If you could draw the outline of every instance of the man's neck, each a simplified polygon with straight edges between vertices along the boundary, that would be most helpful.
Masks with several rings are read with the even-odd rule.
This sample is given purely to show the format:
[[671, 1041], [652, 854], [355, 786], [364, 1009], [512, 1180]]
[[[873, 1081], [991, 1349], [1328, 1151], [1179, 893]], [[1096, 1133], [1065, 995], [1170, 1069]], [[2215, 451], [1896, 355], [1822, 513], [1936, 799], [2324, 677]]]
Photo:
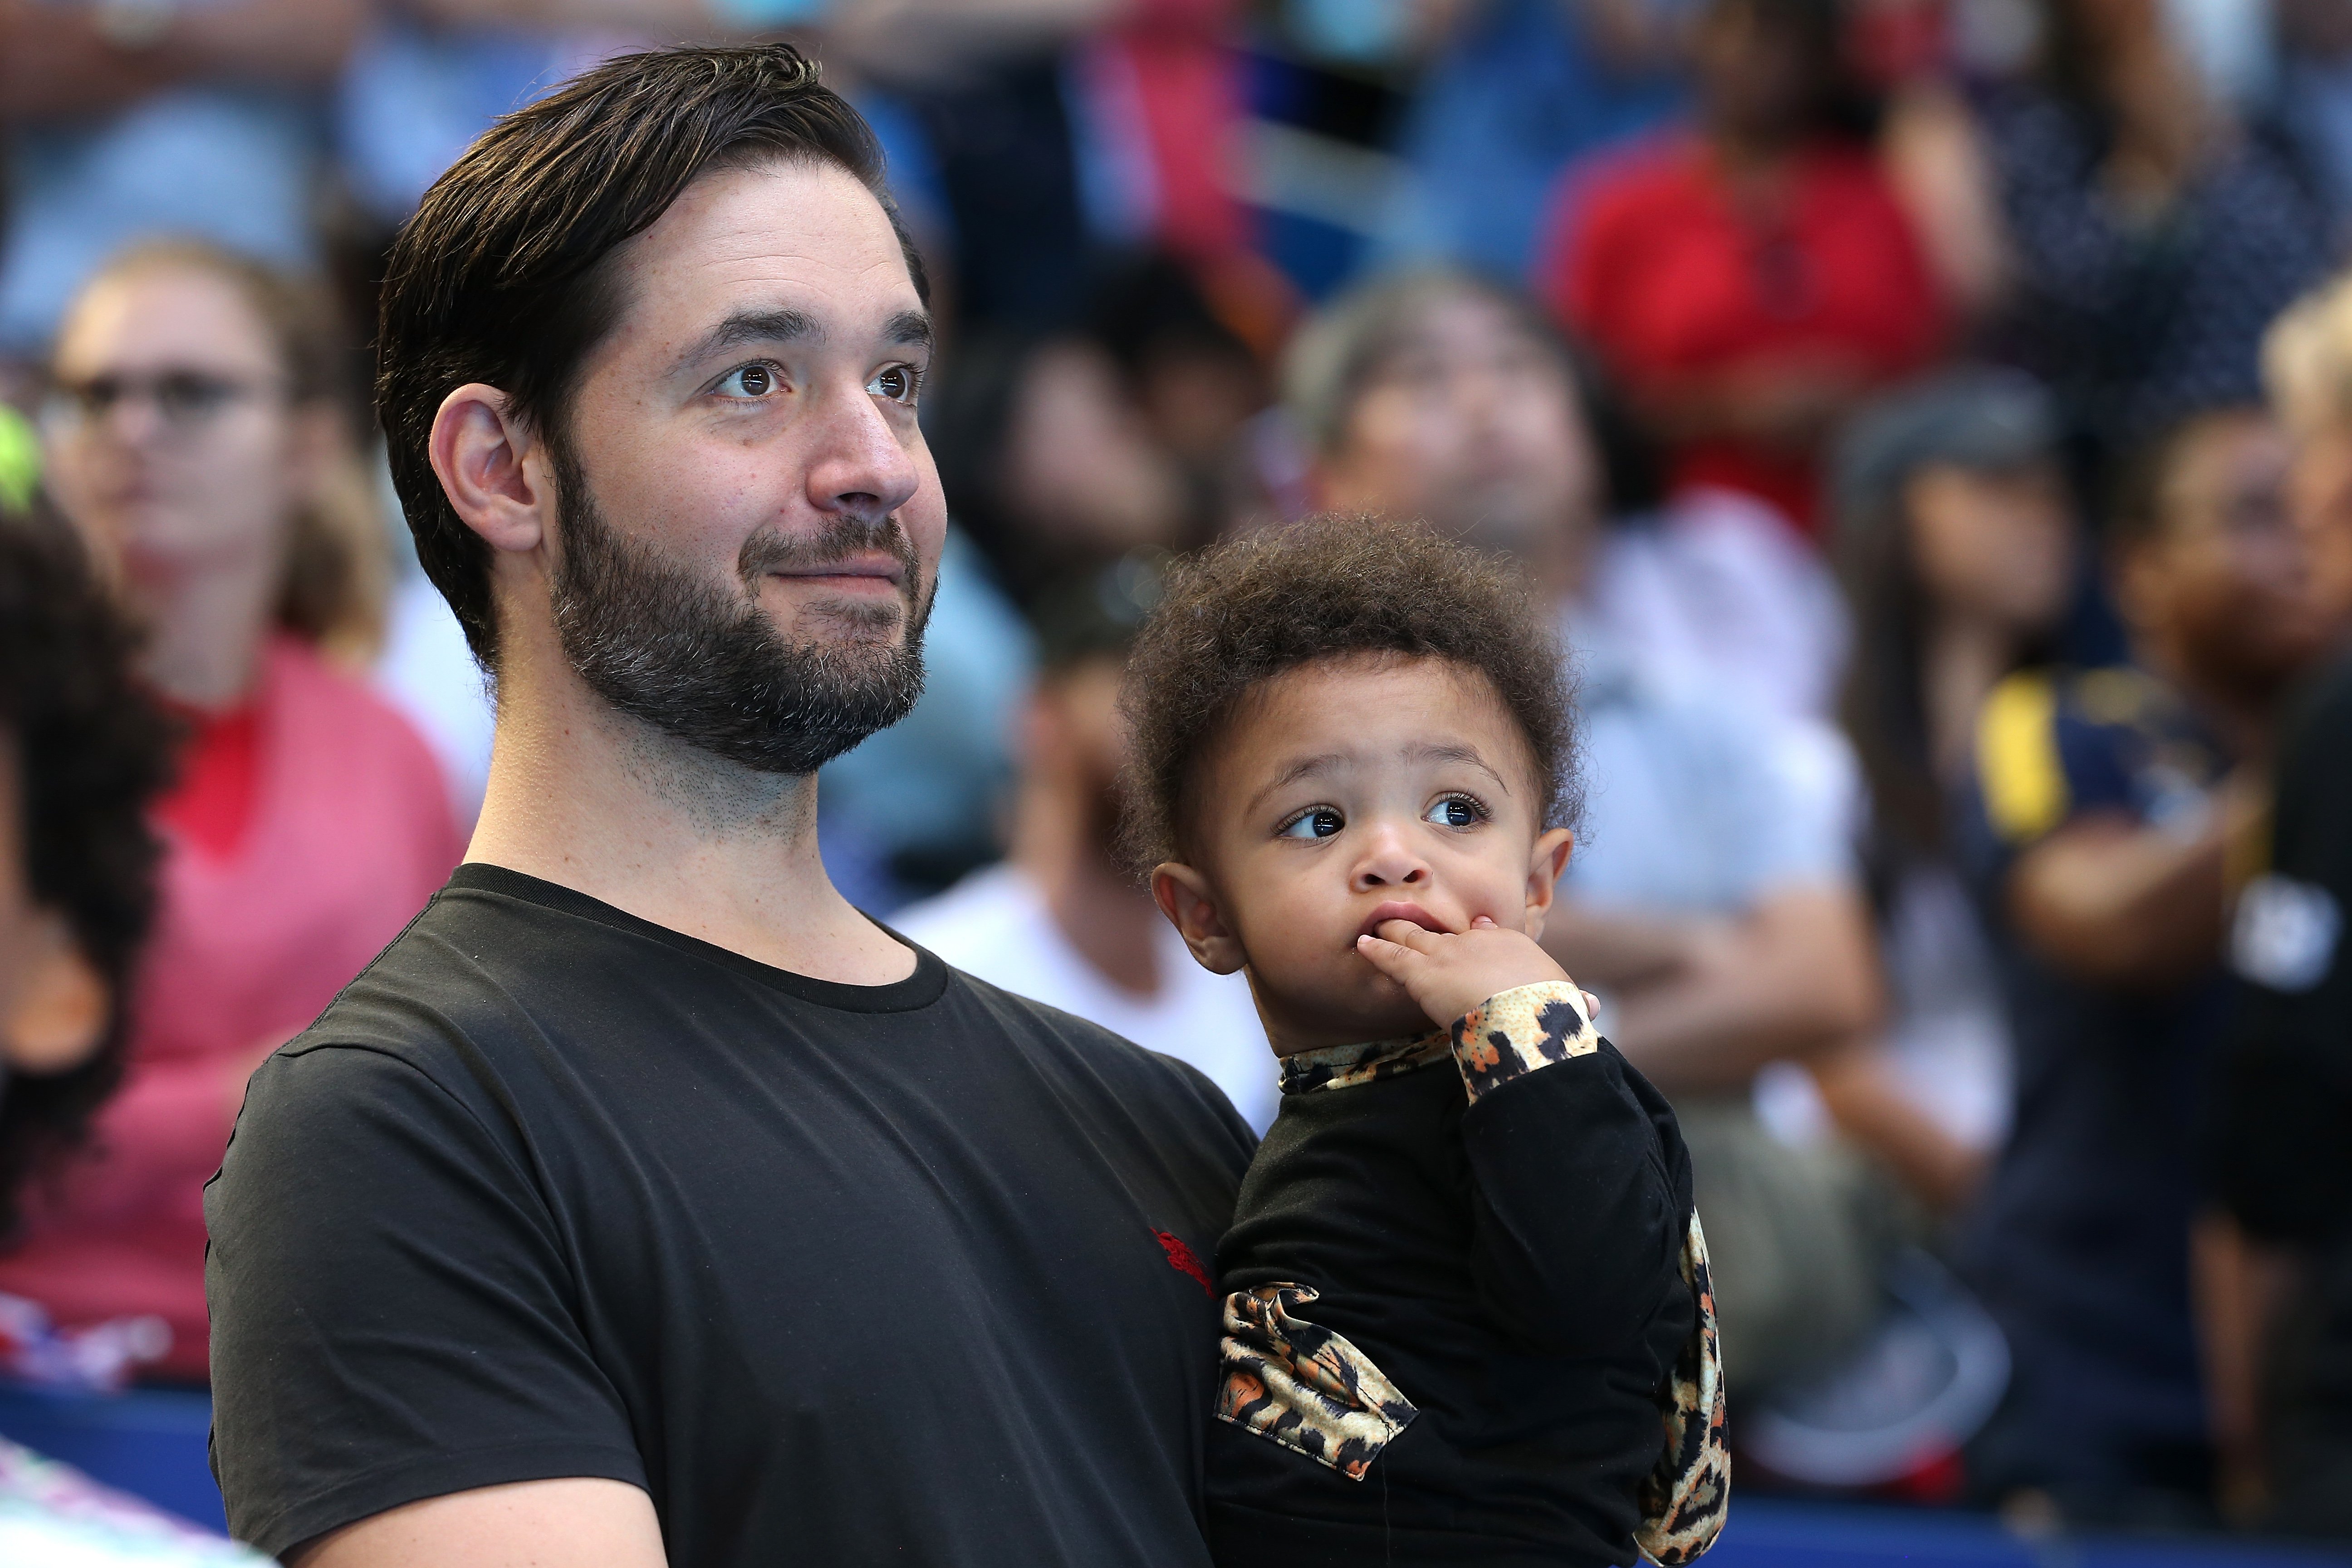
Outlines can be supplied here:
[[815, 777], [761, 773], [724, 761], [615, 710], [588, 689], [550, 647], [507, 649], [500, 671], [498, 727], [487, 795], [467, 858], [495, 864], [574, 889], [641, 918], [775, 967], [819, 979], [856, 984], [887, 984], [911, 974], [914, 957], [843, 900], [825, 874], [817, 847]]

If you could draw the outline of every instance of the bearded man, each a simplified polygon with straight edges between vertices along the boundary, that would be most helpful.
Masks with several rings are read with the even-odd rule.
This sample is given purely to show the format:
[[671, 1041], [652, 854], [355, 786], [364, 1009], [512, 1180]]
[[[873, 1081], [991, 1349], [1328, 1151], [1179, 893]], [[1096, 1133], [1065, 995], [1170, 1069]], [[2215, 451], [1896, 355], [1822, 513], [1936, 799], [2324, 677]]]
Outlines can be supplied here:
[[946, 512], [915, 413], [932, 344], [921, 277], [887, 197], [871, 134], [795, 51], [781, 46], [625, 56], [499, 123], [437, 184], [394, 249], [379, 339], [381, 409], [418, 552], [497, 682], [498, 742], [479, 830], [451, 883], [317, 1023], [260, 1069], [208, 1205], [217, 1469], [236, 1534], [305, 1568], [444, 1564], [1204, 1564], [1196, 1476], [1219, 1324], [1202, 1269], [1252, 1147], [1247, 1129], [1201, 1074], [958, 973], [857, 914], [830, 885], [817, 850], [814, 771], [913, 703]]

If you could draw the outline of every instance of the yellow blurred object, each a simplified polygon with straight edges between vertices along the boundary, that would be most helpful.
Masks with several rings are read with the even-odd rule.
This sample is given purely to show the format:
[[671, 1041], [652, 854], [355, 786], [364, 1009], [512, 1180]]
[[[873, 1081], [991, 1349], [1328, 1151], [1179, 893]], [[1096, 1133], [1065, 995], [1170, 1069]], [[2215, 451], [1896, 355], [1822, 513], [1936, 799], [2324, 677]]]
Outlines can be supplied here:
[[1978, 721], [1978, 769], [1988, 816], [2004, 841], [2018, 846], [2040, 837], [2063, 821], [2069, 808], [2069, 792], [2056, 742], [2056, 691], [2048, 673], [2020, 670], [2000, 681], [1986, 700]]
[[37, 437], [30, 423], [10, 406], [0, 403], [0, 510], [18, 512], [29, 510], [39, 479], [42, 460]]

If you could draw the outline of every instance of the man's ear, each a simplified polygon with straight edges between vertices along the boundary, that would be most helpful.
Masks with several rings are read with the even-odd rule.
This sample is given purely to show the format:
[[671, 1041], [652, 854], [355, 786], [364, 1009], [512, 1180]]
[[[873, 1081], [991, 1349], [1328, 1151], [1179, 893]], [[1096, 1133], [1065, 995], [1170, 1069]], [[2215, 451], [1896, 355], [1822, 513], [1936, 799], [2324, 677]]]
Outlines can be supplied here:
[[1214, 973], [1226, 974], [1240, 971], [1247, 961], [1238, 940], [1227, 923], [1207, 879], [1196, 868], [1173, 861], [1156, 866], [1150, 877], [1153, 898], [1163, 914], [1181, 933], [1196, 961]]
[[1574, 847], [1574, 834], [1568, 828], [1554, 828], [1538, 837], [1531, 855], [1527, 889], [1527, 934], [1539, 939], [1547, 914], [1555, 899], [1556, 884], [1569, 862]]
[[448, 500], [462, 521], [496, 550], [524, 552], [539, 548], [547, 538], [554, 498], [536, 458], [543, 457], [528, 426], [514, 414], [507, 394], [478, 382], [451, 391], [436, 413], [428, 441], [428, 457]]
[[112, 1004], [107, 984], [74, 939], [63, 915], [45, 910], [26, 931], [29, 951], [25, 956], [15, 1004], [0, 1020], [0, 1058], [11, 1071], [37, 1076], [65, 1072], [81, 1065], [99, 1046], [112, 1015]]

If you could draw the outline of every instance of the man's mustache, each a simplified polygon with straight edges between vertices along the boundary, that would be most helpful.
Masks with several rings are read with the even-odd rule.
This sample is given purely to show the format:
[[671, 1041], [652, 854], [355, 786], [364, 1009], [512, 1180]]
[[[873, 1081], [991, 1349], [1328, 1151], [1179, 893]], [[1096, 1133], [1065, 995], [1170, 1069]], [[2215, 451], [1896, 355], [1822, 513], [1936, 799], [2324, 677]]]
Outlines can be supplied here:
[[811, 573], [866, 552], [878, 551], [889, 554], [900, 564], [900, 591], [911, 605], [921, 592], [919, 556], [895, 512], [874, 521], [840, 517], [815, 532], [790, 532], [763, 529], [747, 539], [739, 552], [738, 573], [748, 587], [756, 590], [761, 578], [774, 573]]

